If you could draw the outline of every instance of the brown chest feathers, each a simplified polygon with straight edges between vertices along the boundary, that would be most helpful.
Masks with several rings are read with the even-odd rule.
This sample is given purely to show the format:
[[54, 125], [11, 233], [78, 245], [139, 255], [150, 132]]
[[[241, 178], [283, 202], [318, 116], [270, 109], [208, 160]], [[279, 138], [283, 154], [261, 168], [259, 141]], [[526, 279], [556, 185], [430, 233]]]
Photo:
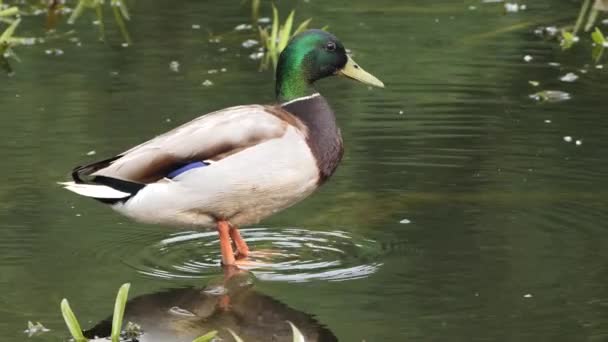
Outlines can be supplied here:
[[335, 171], [343, 156], [343, 142], [340, 130], [337, 125], [334, 114], [326, 100], [319, 93], [312, 96], [295, 100], [282, 105], [282, 108], [297, 117], [306, 127], [308, 131], [307, 143], [315, 158], [319, 172], [319, 184], [324, 183]]

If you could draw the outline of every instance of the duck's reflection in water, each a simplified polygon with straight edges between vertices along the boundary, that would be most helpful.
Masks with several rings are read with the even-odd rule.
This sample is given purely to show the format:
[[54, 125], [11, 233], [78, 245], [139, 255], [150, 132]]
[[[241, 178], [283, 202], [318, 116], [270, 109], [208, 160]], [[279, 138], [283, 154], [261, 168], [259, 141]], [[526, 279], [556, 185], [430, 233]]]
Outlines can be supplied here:
[[[224, 268], [224, 275], [218, 281], [212, 281], [204, 288], [189, 288], [173, 289], [162, 292], [139, 296], [131, 300], [127, 303], [124, 321], [139, 324], [143, 333], [136, 340], [140, 342], [191, 342], [196, 338], [216, 329], [220, 341], [235, 341], [228, 329], [232, 330], [245, 342], [293, 341], [293, 332], [287, 321], [292, 322], [303, 334], [307, 342], [324, 342], [337, 341], [335, 335], [327, 328], [319, 323], [312, 315], [298, 311], [276, 300], [253, 289], [253, 274], [234, 268]], [[111, 318], [99, 323], [84, 334], [88, 338], [109, 336], [111, 331]]]

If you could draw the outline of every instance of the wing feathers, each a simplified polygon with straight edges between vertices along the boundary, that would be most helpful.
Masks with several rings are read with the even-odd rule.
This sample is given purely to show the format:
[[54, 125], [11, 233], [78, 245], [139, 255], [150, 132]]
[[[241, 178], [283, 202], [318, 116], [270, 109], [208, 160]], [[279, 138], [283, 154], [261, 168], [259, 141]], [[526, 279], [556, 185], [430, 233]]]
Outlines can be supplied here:
[[73, 173], [74, 180], [80, 183], [83, 176], [100, 176], [132, 182], [145, 184], [155, 182], [164, 178], [172, 171], [191, 162], [208, 160], [216, 161], [270, 139], [279, 138], [285, 134], [287, 127], [291, 125], [301, 129], [301, 124], [298, 119], [277, 107], [254, 105], [229, 108], [202, 116], [133, 148], [113, 158], [76, 168]]

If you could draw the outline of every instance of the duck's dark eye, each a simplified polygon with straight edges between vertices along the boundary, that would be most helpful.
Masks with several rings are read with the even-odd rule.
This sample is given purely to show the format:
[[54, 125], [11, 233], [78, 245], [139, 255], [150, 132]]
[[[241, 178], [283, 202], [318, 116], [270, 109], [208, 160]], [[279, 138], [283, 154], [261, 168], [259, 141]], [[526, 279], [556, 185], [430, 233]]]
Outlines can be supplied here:
[[329, 51], [335, 51], [336, 49], [336, 44], [333, 42], [328, 42], [325, 47], [326, 50]]

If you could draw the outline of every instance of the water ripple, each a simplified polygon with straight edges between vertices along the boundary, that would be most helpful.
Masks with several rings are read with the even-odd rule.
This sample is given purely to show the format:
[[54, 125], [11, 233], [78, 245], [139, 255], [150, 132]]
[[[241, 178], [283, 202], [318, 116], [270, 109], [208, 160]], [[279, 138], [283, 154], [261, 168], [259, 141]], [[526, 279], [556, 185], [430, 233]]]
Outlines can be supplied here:
[[[363, 278], [375, 273], [382, 264], [377, 261], [380, 251], [377, 242], [340, 231], [315, 231], [298, 228], [277, 229], [265, 228], [240, 229], [253, 252], [245, 265], [241, 266], [253, 272], [258, 279], [271, 281], [306, 282], [317, 280], [339, 281]], [[167, 279], [198, 279], [216, 275], [220, 259], [219, 243], [216, 232], [190, 232], [178, 233], [144, 248], [137, 254], [124, 261], [145, 276]]]

